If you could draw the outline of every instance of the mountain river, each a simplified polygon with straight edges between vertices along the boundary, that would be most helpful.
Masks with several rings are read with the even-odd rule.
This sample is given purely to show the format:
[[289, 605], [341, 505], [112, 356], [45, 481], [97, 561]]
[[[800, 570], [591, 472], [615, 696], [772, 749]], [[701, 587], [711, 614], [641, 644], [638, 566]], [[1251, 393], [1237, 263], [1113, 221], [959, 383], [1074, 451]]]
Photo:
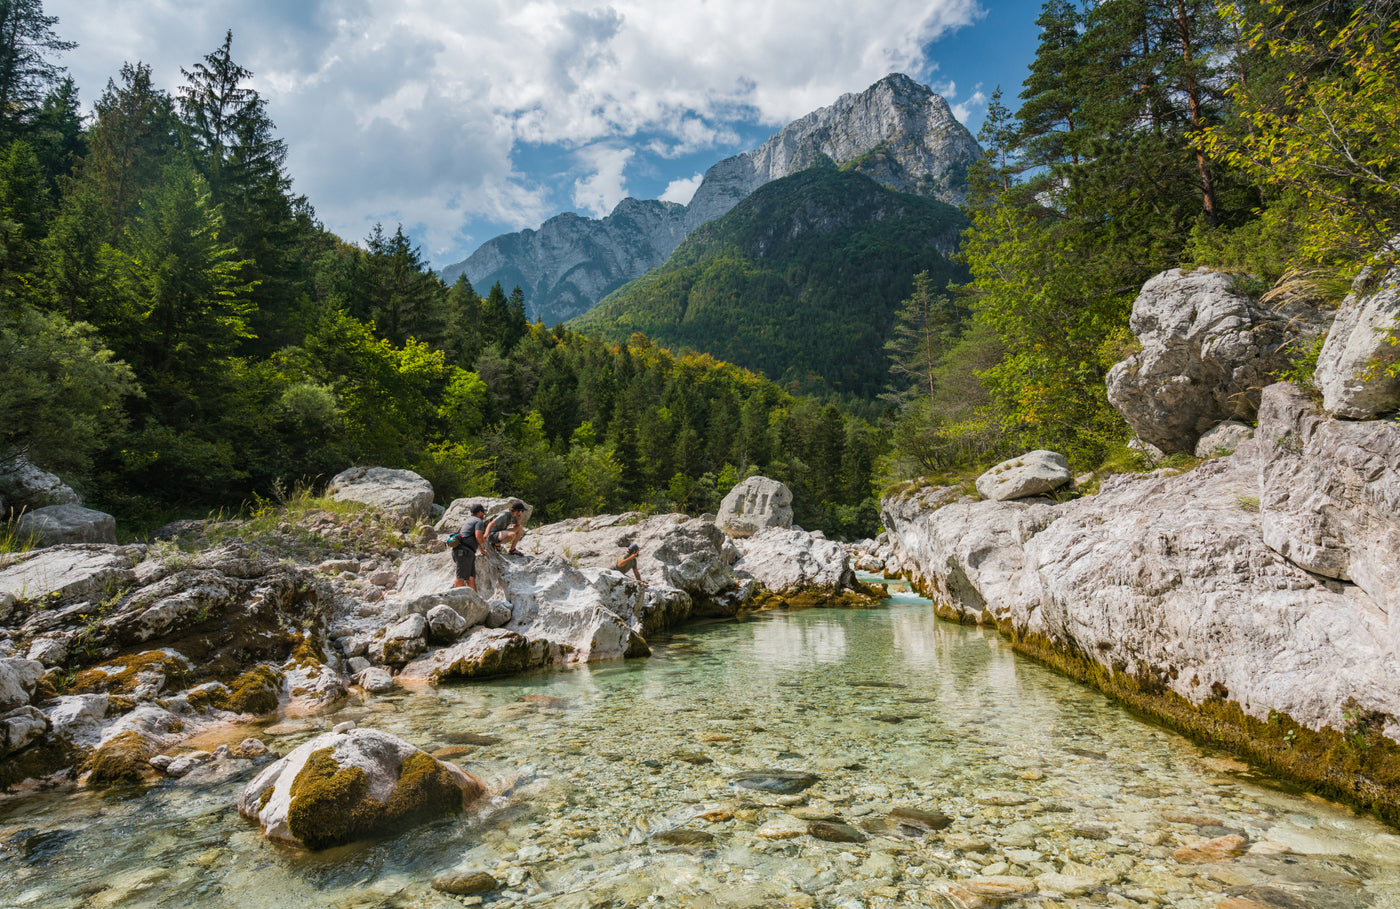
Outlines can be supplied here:
[[[936, 620], [924, 600], [904, 591], [879, 610], [766, 614], [747, 621], [694, 625], [654, 642], [652, 658], [374, 698], [321, 717], [290, 719], [230, 735], [233, 742], [254, 733], [281, 753], [346, 719], [401, 736], [480, 775], [494, 794], [482, 809], [383, 839], [308, 854], [267, 842], [233, 805], [253, 771], [208, 769], [146, 788], [40, 792], [0, 803], [0, 906], [54, 909], [109, 907], [496, 907], [737, 907], [1162, 906], [1186, 909], [1307, 909], [1311, 907], [1400, 907], [1400, 836], [1375, 820], [1253, 774], [1246, 766], [1164, 730], [1010, 650], [994, 632]], [[488, 872], [496, 888], [459, 897], [432, 890], [433, 879]]]

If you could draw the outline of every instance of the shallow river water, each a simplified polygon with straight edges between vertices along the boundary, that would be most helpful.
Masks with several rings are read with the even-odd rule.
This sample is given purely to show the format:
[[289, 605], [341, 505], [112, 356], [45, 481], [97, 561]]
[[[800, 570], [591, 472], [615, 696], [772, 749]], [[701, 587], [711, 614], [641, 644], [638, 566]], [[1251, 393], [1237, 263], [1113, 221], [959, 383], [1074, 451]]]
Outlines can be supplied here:
[[[1222, 907], [1400, 907], [1400, 836], [1371, 818], [1251, 775], [1244, 766], [1135, 717], [1101, 696], [1011, 652], [995, 633], [938, 621], [919, 598], [904, 594], [877, 611], [803, 611], [688, 628], [656, 642], [651, 659], [377, 698], [310, 721], [280, 722], [260, 735], [280, 753], [345, 719], [402, 736], [479, 774], [496, 794], [480, 812], [432, 823], [395, 837], [309, 854], [269, 844], [232, 807], [251, 770], [223, 780], [206, 774], [145, 789], [53, 792], [0, 804], [0, 906], [76, 907], [497, 907], [858, 907], [1010, 905]], [[800, 793], [745, 787], [731, 776], [749, 771], [800, 771], [817, 779]], [[433, 878], [489, 872], [499, 886], [482, 895], [455, 897], [432, 890]], [[802, 784], [780, 776], [756, 782], [790, 789]]]

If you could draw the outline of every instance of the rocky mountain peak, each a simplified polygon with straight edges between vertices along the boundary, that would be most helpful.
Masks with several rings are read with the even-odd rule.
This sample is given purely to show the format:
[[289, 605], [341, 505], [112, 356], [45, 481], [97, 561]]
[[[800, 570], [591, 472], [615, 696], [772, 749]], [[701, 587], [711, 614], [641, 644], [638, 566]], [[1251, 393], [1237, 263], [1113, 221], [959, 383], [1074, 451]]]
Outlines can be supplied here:
[[488, 241], [465, 261], [443, 268], [443, 279], [450, 283], [462, 272], [482, 293], [498, 280], [507, 288], [518, 284], [525, 293], [529, 316], [553, 324], [586, 311], [606, 294], [663, 263], [692, 230], [723, 215], [761, 186], [824, 162], [849, 167], [894, 190], [933, 197], [955, 205], [965, 200], [967, 167], [980, 158], [982, 150], [968, 130], [956, 120], [946, 99], [906, 75], [897, 73], [886, 76], [862, 92], [843, 95], [836, 102], [792, 122], [758, 148], [711, 166], [688, 206], [651, 200], [625, 199], [603, 219], [556, 216], [536, 230], [504, 235]]

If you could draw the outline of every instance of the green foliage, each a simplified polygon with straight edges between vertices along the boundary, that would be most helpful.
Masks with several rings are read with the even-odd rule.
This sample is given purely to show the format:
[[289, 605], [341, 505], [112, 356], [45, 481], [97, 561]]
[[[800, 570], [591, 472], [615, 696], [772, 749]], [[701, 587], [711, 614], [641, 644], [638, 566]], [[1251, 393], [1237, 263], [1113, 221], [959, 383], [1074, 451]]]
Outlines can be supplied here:
[[112, 356], [90, 326], [71, 322], [57, 314], [41, 312], [26, 306], [12, 312], [0, 306], [0, 460], [19, 450], [27, 452], [31, 460], [61, 470], [82, 474], [89, 468], [91, 456], [122, 426], [123, 415], [119, 405], [123, 396], [138, 393], [132, 370]]

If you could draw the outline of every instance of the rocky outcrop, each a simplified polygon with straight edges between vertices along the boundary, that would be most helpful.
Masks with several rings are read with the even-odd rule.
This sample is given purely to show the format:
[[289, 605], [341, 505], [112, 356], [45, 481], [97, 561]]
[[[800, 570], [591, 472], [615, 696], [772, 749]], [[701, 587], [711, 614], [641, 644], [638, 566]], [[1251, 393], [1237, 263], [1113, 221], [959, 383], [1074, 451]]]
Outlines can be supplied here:
[[376, 731], [350, 728], [316, 737], [259, 773], [245, 788], [236, 803], [242, 816], [257, 821], [268, 838], [317, 849], [408, 827], [444, 814], [460, 812], [482, 797], [485, 791], [480, 781], [464, 770], [434, 758], [402, 739]]
[[1059, 505], [1016, 502], [973, 502], [946, 487], [886, 499], [883, 512], [897, 566], [928, 592], [940, 614], [963, 621], [993, 623], [1039, 652], [1079, 659], [1131, 679], [1144, 690], [1169, 691], [1190, 704], [1227, 700], [1261, 722], [1277, 713], [1310, 728], [1349, 729], [1358, 716], [1372, 717], [1391, 739], [1400, 738], [1397, 639], [1388, 617], [1395, 614], [1400, 547], [1395, 515], [1400, 514], [1400, 423], [1350, 424], [1327, 420], [1289, 385], [1274, 385], [1264, 394], [1257, 435], [1229, 457], [1212, 460], [1181, 476], [1123, 475], [1107, 478], [1098, 494]]
[[116, 544], [116, 526], [114, 516], [73, 504], [65, 504], [42, 507], [23, 513], [16, 524], [16, 530], [22, 538], [30, 538], [36, 546], [51, 546], [68, 543]]
[[1315, 373], [1315, 381], [1323, 397], [1323, 405], [1330, 414], [1351, 419], [1368, 419], [1400, 409], [1400, 375], [1386, 375], [1387, 369], [1400, 361], [1400, 346], [1396, 343], [1400, 325], [1400, 267], [1393, 268], [1376, 283], [1375, 265], [1363, 270], [1342, 304], [1320, 353]]
[[1236, 293], [1234, 276], [1200, 269], [1190, 272], [1178, 269], [1159, 274], [1144, 285], [1133, 306], [1130, 324], [1143, 349], [1114, 366], [1107, 375], [1108, 398], [1141, 439], [1167, 452], [1193, 452], [1201, 435], [1224, 420], [1252, 420], [1262, 388], [1272, 382], [1275, 374], [1289, 365], [1300, 340], [1318, 334], [1324, 326], [1317, 314], [1299, 305], [1281, 312], [1267, 309], [1249, 297]]
[[1279, 384], [1266, 389], [1260, 411], [1260, 430], [1253, 441], [1238, 448], [1237, 457], [1257, 471], [1258, 517], [1265, 544], [1301, 568], [1313, 574], [1355, 584], [1389, 619], [1391, 643], [1400, 648], [1400, 425], [1392, 421], [1355, 422], [1332, 420], [1318, 413], [1308, 397], [1289, 384]]
[[985, 500], [1002, 501], [1045, 495], [1070, 483], [1073, 477], [1065, 457], [1055, 452], [1044, 450], [1035, 450], [1015, 458], [1009, 459], [993, 467], [977, 478], [976, 485], [977, 491]]
[[722, 500], [715, 522], [716, 526], [733, 538], [749, 537], [771, 528], [791, 528], [793, 519], [791, 491], [782, 483], [765, 477], [757, 476], [748, 478], [734, 487]]
[[833, 104], [789, 124], [759, 148], [711, 166], [689, 205], [626, 199], [601, 221], [564, 213], [539, 228], [493, 238], [462, 262], [443, 268], [443, 280], [450, 284], [463, 273], [480, 293], [499, 281], [505, 289], [519, 285], [525, 293], [529, 318], [552, 324], [585, 312], [613, 290], [663, 264], [690, 232], [727, 212], [762, 185], [827, 161], [850, 166], [891, 189], [933, 197], [957, 206], [966, 197], [966, 169], [981, 158], [981, 148], [967, 129], [956, 121], [945, 99], [900, 73], [882, 79], [863, 92], [844, 95]]
[[434, 495], [431, 483], [412, 471], [390, 469], [379, 467], [355, 467], [344, 471], [332, 478], [326, 489], [327, 498], [356, 502], [388, 512], [404, 515], [415, 521], [430, 516]]

